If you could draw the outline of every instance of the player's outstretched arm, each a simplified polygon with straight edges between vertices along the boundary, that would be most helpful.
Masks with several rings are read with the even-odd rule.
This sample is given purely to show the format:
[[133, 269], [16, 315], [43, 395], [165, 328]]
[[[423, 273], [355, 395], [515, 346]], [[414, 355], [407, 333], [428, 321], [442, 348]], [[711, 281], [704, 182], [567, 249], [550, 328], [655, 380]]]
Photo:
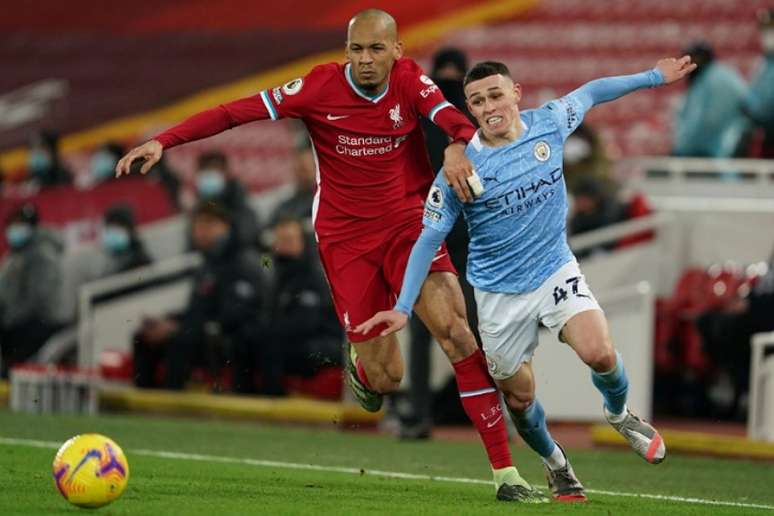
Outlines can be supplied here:
[[154, 139], [132, 149], [123, 157], [119, 161], [116, 166], [115, 171], [116, 177], [129, 174], [133, 162], [140, 159], [143, 163], [139, 172], [144, 175], [150, 170], [152, 166], [159, 162], [162, 156], [163, 148], [160, 142]]
[[696, 65], [691, 63], [690, 56], [684, 56], [680, 58], [668, 58], [659, 60], [655, 68], [637, 74], [621, 76], [608, 77], [592, 80], [567, 95], [566, 99], [577, 102], [577, 108], [584, 112], [596, 105], [614, 100], [632, 92], [645, 88], [651, 88], [673, 83], [683, 78], [696, 69]]

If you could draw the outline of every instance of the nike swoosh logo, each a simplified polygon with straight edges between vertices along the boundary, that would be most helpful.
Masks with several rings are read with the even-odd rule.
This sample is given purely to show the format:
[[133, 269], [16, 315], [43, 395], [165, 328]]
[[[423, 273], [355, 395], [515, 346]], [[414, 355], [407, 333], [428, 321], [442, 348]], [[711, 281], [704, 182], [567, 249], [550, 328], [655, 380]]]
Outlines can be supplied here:
[[338, 115], [338, 116], [330, 114], [327, 114], [327, 120], [333, 121], [342, 119], [347, 118], [351, 115]]
[[491, 422], [487, 423], [487, 428], [491, 428], [497, 424], [502, 418], [502, 413], [498, 418]]
[[432, 259], [432, 262], [435, 262], [440, 259], [447, 255], [447, 253], [444, 253], [437, 256]]

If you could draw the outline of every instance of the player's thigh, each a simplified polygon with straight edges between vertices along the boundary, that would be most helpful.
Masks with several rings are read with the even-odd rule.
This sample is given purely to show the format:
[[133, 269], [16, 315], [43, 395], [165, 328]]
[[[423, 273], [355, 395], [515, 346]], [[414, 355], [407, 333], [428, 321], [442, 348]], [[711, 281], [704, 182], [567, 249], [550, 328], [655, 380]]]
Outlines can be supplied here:
[[528, 294], [522, 295], [486, 292], [476, 289], [475, 294], [479, 320], [479, 331], [490, 375], [498, 383], [516, 377], [523, 365], [530, 363], [538, 344], [538, 321], [536, 313], [535, 299]]
[[449, 272], [431, 272], [423, 284], [419, 299], [414, 308], [416, 313], [422, 320], [441, 346], [446, 354], [453, 363], [466, 358], [476, 351], [477, 345], [466, 318], [465, 301], [456, 274]]
[[611, 370], [615, 365], [616, 360], [614, 347], [610, 338], [608, 325], [604, 313], [600, 310], [591, 309], [576, 314], [566, 322], [562, 330], [561, 335], [564, 341], [570, 345], [583, 362], [596, 371], [601, 372]]
[[572, 260], [563, 266], [546, 281], [538, 290], [541, 301], [540, 320], [558, 339], [569, 344], [583, 361], [596, 370], [607, 370], [606, 365], [615, 365], [615, 356], [604, 313], [587, 284], [576, 261]]
[[350, 342], [368, 341], [378, 336], [383, 328], [375, 328], [366, 335], [355, 333], [352, 330], [378, 312], [392, 308], [394, 297], [382, 274], [381, 267], [383, 252], [379, 249], [364, 252], [351, 248], [345, 243], [324, 244], [320, 243], [319, 248], [321, 261], [330, 289], [336, 313], [345, 331]]
[[534, 399], [535, 395], [535, 386], [534, 373], [531, 361], [528, 361], [521, 364], [515, 374], [505, 379], [497, 380], [496, 383], [502, 392], [506, 402], [513, 411], [520, 413], [527, 409]]

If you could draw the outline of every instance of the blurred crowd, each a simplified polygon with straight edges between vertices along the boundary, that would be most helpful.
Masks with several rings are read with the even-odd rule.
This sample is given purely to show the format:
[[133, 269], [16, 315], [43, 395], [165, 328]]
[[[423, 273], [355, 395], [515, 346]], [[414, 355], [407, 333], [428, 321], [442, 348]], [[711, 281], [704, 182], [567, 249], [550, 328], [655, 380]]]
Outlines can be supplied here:
[[[208, 382], [214, 389], [279, 396], [287, 393], [287, 376], [313, 377], [323, 369], [341, 367], [343, 334], [333, 308], [315, 247], [311, 219], [316, 180], [313, 152], [305, 135], [299, 136], [294, 152], [293, 191], [266, 220], [260, 220], [249, 201], [249, 194], [224, 152], [208, 151], [198, 157], [195, 178], [196, 203], [187, 213], [186, 245], [203, 259], [192, 277], [193, 289], [182, 311], [149, 315], [135, 327], [132, 351], [133, 381], [138, 387], [182, 389], [194, 379]], [[104, 212], [96, 252], [82, 256], [79, 266], [65, 275], [62, 265], [65, 249], [59, 236], [40, 222], [39, 207], [32, 202], [22, 204], [3, 222], [8, 251], [0, 266], [0, 323], [1, 377], [7, 377], [10, 366], [26, 361], [73, 363], [77, 346], [77, 297], [81, 285], [150, 264], [154, 261], [143, 242], [135, 211], [125, 203], [111, 206]], [[675, 114], [672, 151], [675, 156], [718, 157], [774, 157], [774, 10], [760, 14], [762, 56], [759, 70], [748, 84], [736, 71], [718, 60], [710, 44], [696, 41], [685, 49], [699, 65]], [[651, 213], [647, 200], [642, 194], [627, 192], [612, 178], [604, 144], [595, 128], [584, 122], [565, 144], [565, 176], [572, 207], [568, 234], [577, 235]], [[430, 335], [417, 318], [412, 319], [409, 363], [410, 391], [397, 410], [404, 438], [428, 437], [433, 423], [451, 412], [430, 390]], [[727, 363], [728, 347], [714, 345], [745, 313], [750, 327], [762, 327], [755, 314], [772, 305], [767, 279], [746, 302], [708, 308], [700, 324], [711, 352]], [[61, 157], [56, 133], [41, 130], [30, 140], [27, 182], [42, 190], [74, 181]], [[465, 53], [449, 47], [434, 54], [430, 75], [451, 103], [466, 112], [462, 80], [469, 64]], [[108, 142], [93, 151], [88, 182], [93, 186], [113, 181], [115, 165], [125, 151], [120, 143]], [[144, 179], [161, 185], [175, 211], [181, 209], [181, 180], [163, 159]], [[448, 247], [457, 268], [464, 272], [467, 249], [467, 233], [461, 221], [448, 238]], [[440, 168], [448, 138], [429, 122], [424, 127], [431, 161], [436, 170]], [[644, 236], [584, 250], [580, 259], [649, 238]], [[472, 328], [477, 328], [472, 289], [460, 274]], [[739, 339], [739, 363], [745, 364], [744, 338]], [[449, 403], [459, 403], [452, 393]]]
[[[296, 150], [292, 194], [277, 206], [269, 221], [261, 221], [250, 204], [248, 192], [222, 152], [208, 151], [198, 157], [195, 176], [195, 203], [186, 215], [186, 247], [201, 256], [201, 264], [193, 274], [191, 295], [182, 311], [149, 315], [135, 329], [132, 354], [133, 381], [138, 387], [181, 389], [194, 377], [210, 383], [215, 389], [280, 396], [286, 393], [287, 375], [313, 376], [325, 367], [340, 367], [343, 335], [332, 306], [311, 233], [311, 213], [315, 182], [315, 166], [308, 140], [301, 138]], [[59, 234], [39, 222], [39, 208], [33, 201], [21, 204], [5, 221], [5, 237], [9, 251], [0, 264], [0, 344], [3, 378], [11, 366], [25, 361], [74, 364], [77, 347], [77, 297], [81, 285], [151, 264], [153, 259], [144, 245], [133, 208], [121, 202], [106, 209], [94, 252], [78, 252], [76, 267], [64, 268], [65, 247]], [[31, 139], [28, 178], [42, 189], [69, 182], [72, 174], [63, 166], [55, 134], [43, 131]], [[114, 179], [114, 169], [125, 149], [112, 141], [96, 149], [90, 162], [90, 177], [94, 186]], [[179, 207], [180, 187], [178, 176], [162, 160], [143, 180], [160, 182], [174, 207]]]

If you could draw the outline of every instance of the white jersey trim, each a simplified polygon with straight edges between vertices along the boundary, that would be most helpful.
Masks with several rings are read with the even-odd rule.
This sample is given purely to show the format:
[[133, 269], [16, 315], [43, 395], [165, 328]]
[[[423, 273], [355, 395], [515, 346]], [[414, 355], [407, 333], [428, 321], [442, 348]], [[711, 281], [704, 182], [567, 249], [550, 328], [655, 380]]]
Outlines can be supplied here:
[[312, 223], [314, 230], [315, 241], [319, 243], [319, 238], [316, 229], [316, 222], [318, 213], [321, 190], [321, 176], [318, 156], [317, 155], [315, 145], [311, 136], [309, 134], [315, 167], [315, 178], [317, 187], [313, 198], [312, 211]]
[[272, 120], [279, 120], [279, 115], [276, 109], [272, 104], [267, 90], [263, 90], [260, 94], [262, 100]]
[[431, 122], [435, 123], [434, 119], [437, 113], [441, 111], [443, 109], [447, 107], [452, 107], [452, 104], [447, 101], [444, 101], [433, 107], [429, 113], [428, 117]]
[[354, 82], [351, 77], [351, 64], [347, 63], [345, 67], [344, 74], [347, 81], [350, 86], [357, 95], [373, 103], [377, 103], [386, 96], [389, 90], [389, 82], [384, 92], [375, 97], [370, 97], [364, 94], [358, 87]]

